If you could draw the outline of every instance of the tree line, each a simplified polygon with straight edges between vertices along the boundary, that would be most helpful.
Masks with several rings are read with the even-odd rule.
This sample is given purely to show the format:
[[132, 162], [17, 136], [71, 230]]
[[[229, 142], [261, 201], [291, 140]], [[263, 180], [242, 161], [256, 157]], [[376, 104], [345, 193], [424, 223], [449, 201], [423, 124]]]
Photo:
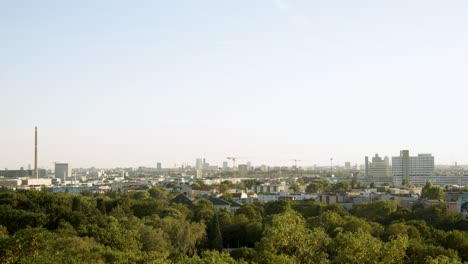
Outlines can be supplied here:
[[6, 189], [0, 190], [0, 263], [259, 263], [462, 263], [468, 260], [468, 222], [463, 216], [449, 214], [443, 204], [428, 208], [418, 205], [411, 209], [402, 208], [389, 201], [378, 201], [360, 204], [348, 211], [339, 206], [310, 201], [306, 202], [278, 201], [263, 203], [245, 204], [234, 213], [223, 210], [218, 212], [208, 199], [201, 199], [190, 205], [169, 202], [179, 193], [169, 193], [164, 187], [156, 186], [147, 191], [127, 192], [112, 191], [104, 194], [92, 194], [88, 191], [78, 195], [66, 193], [53, 193], [46, 190], [25, 190], [13, 191]]

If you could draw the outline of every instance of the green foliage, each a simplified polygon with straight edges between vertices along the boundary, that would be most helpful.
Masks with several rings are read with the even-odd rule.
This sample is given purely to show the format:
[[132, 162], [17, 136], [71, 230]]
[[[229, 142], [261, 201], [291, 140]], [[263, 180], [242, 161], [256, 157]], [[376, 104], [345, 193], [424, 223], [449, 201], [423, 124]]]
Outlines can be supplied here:
[[[459, 215], [451, 216], [443, 202], [427, 208], [421, 206], [410, 209], [401, 208], [388, 201], [378, 201], [358, 205], [349, 212], [338, 204], [327, 204], [314, 202], [278, 201], [267, 203], [244, 204], [234, 215], [228, 211], [217, 212], [210, 201], [202, 199], [189, 206], [168, 202], [174, 194], [159, 186], [146, 191], [133, 193], [113, 192], [88, 196], [30, 190], [22, 191], [0, 191], [0, 263], [246, 263], [355, 263], [460, 263], [468, 260], [468, 220]], [[226, 247], [235, 248], [230, 254], [213, 251]], [[424, 189], [431, 191], [433, 186]]]
[[237, 250], [234, 250], [230, 252], [231, 257], [236, 260], [244, 260], [248, 262], [248, 263], [252, 263], [255, 259], [257, 257], [257, 253], [253, 248], [249, 248], [243, 247]]
[[251, 186], [260, 185], [262, 182], [256, 179], [247, 179], [249, 180], [244, 180], [243, 182], [245, 186], [247, 189], [251, 189], [253, 187]]
[[447, 248], [453, 249], [458, 251], [459, 256], [462, 258], [462, 261], [468, 261], [468, 232], [465, 231], [453, 230], [446, 234], [444, 245]]
[[434, 186], [429, 182], [427, 182], [423, 188], [421, 193], [421, 197], [424, 198], [438, 200], [444, 200], [444, 194], [443, 189], [438, 186]]
[[206, 223], [207, 223], [211, 222], [216, 213], [215, 207], [211, 201], [204, 199], [200, 199], [197, 203], [193, 205], [193, 214], [194, 220], [198, 222], [202, 221]]
[[265, 209], [265, 215], [270, 215], [283, 213], [289, 210], [291, 210], [291, 206], [289, 202], [284, 200], [279, 200], [277, 201], [273, 201], [266, 203], [264, 207]]
[[261, 222], [263, 220], [264, 210], [263, 206], [258, 204], [243, 204], [240, 209], [236, 210], [236, 215], [243, 215], [247, 217], [250, 221], [257, 221]]
[[304, 178], [299, 178], [297, 181], [298, 184], [300, 185], [304, 185], [305, 183], [303, 179]]
[[379, 239], [360, 229], [356, 232], [348, 232], [340, 233], [336, 238], [332, 246], [332, 250], [335, 254], [334, 262], [339, 263], [395, 263], [401, 263], [406, 256], [405, 251], [408, 246], [408, 238], [404, 236], [399, 236], [390, 242], [384, 243]]
[[221, 253], [217, 251], [213, 251], [209, 250], [211, 251], [205, 251], [201, 253], [201, 257], [200, 257], [196, 255], [191, 258], [186, 257], [178, 260], [172, 263], [183, 264], [210, 264], [214, 263], [219, 264], [246, 264], [247, 262], [240, 260], [237, 261], [230, 256], [229, 253]]
[[233, 194], [229, 192], [225, 192], [220, 198], [227, 201], [233, 201]]
[[294, 192], [298, 192], [300, 191], [300, 187], [299, 184], [295, 183], [296, 184], [292, 184], [289, 188], [289, 190], [293, 191]]
[[348, 182], [341, 181], [343, 182], [339, 182], [333, 185], [330, 189], [330, 191], [341, 191], [350, 190], [351, 188], [351, 184]]
[[155, 186], [150, 189], [149, 188], [148, 194], [149, 192], [150, 197], [158, 199], [165, 199], [168, 197], [168, 193], [167, 189], [161, 186]]
[[410, 263], [461, 263], [460, 258], [455, 250], [450, 249], [446, 249], [441, 246], [436, 245], [419, 241], [420, 240], [411, 240], [407, 252], [408, 258], [407, 262]]
[[370, 221], [380, 222], [381, 223], [388, 219], [392, 213], [397, 211], [398, 206], [390, 201], [373, 201], [375, 202], [363, 203], [354, 206], [350, 211], [350, 213], [356, 216], [360, 217], [365, 218]]
[[312, 182], [307, 185], [306, 190], [307, 193], [320, 193], [329, 189], [331, 185], [328, 182], [328, 181], [321, 179], [322, 180]]
[[293, 211], [288, 211], [283, 213], [274, 215], [266, 227], [262, 238], [257, 247], [260, 255], [259, 263], [272, 263], [277, 261], [277, 257], [287, 256], [297, 263], [319, 263], [327, 261], [326, 249], [331, 240], [323, 229], [308, 229], [302, 216]]

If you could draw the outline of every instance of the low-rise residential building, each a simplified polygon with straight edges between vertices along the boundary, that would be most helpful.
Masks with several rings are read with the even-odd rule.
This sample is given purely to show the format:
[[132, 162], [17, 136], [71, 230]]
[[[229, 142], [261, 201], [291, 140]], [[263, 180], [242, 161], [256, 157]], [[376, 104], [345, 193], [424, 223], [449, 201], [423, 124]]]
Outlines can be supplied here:
[[251, 186], [253, 187], [250, 189], [256, 193], [278, 193], [287, 191], [287, 185], [283, 183], [276, 184], [272, 183], [266, 183], [264, 184]]

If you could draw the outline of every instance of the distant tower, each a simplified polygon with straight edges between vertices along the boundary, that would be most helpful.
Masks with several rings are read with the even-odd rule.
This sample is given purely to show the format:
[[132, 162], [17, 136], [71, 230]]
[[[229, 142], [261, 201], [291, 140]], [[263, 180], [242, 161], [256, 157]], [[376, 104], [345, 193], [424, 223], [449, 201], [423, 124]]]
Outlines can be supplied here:
[[409, 150], [401, 150], [400, 152], [400, 156], [402, 160], [402, 179], [405, 180], [405, 179], [409, 181], [410, 163], [410, 161]]
[[37, 135], [37, 127], [35, 127], [35, 158], [34, 163], [35, 161], [34, 170], [34, 175], [37, 179], [38, 178], [38, 174], [37, 159], [38, 158], [37, 155], [38, 155], [37, 150], [37, 140], [38, 142]]
[[368, 156], [365, 156], [365, 176], [368, 177], [369, 175], [369, 161]]

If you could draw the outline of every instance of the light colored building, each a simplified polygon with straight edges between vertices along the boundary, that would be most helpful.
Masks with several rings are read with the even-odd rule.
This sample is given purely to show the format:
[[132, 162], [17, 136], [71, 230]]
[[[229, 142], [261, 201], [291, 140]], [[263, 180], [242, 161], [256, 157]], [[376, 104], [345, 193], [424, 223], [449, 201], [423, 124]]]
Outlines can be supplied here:
[[380, 154], [374, 154], [376, 155], [372, 158], [372, 162], [369, 162], [369, 158], [367, 156], [365, 159], [366, 176], [368, 177], [370, 182], [371, 181], [377, 183], [391, 182], [392, 180], [392, 176], [390, 166], [390, 161], [388, 157], [384, 157], [383, 159], [378, 155]]
[[223, 167], [222, 165], [223, 171], [227, 171], [229, 168], [228, 162], [224, 161], [226, 162], [223, 162]]
[[351, 169], [351, 162], [345, 162], [345, 170], [350, 171]]
[[3, 187], [11, 188], [15, 189], [16, 188], [20, 185], [21, 185], [21, 179], [14, 179], [4, 178], [0, 178], [0, 186]]
[[26, 179], [22, 180], [22, 185], [29, 186], [48, 186], [52, 185], [52, 179], [42, 179], [40, 178], [36, 179], [32, 178], [34, 179]]
[[248, 165], [244, 164], [240, 164], [239, 166], [238, 164], [238, 176], [242, 178], [243, 178], [247, 177], [248, 173]]
[[430, 154], [419, 154], [416, 156], [410, 156], [408, 150], [403, 150], [400, 152], [400, 156], [392, 157], [392, 173], [396, 181], [401, 180], [401, 181], [406, 180], [410, 183], [416, 182], [418, 178], [422, 178], [434, 175], [434, 157]]
[[255, 192], [256, 193], [277, 193], [284, 192], [287, 190], [287, 186], [283, 183], [277, 184], [271, 184], [267, 183], [265, 184], [252, 186], [251, 190]]
[[71, 169], [71, 165], [70, 167], [68, 163], [55, 163], [55, 178], [58, 179], [62, 179], [64, 182], [67, 177], [71, 177], [72, 176]]
[[198, 170], [202, 170], [203, 168], [203, 163], [204, 165], [203, 160], [204, 159], [198, 158], [196, 160], [196, 169]]

